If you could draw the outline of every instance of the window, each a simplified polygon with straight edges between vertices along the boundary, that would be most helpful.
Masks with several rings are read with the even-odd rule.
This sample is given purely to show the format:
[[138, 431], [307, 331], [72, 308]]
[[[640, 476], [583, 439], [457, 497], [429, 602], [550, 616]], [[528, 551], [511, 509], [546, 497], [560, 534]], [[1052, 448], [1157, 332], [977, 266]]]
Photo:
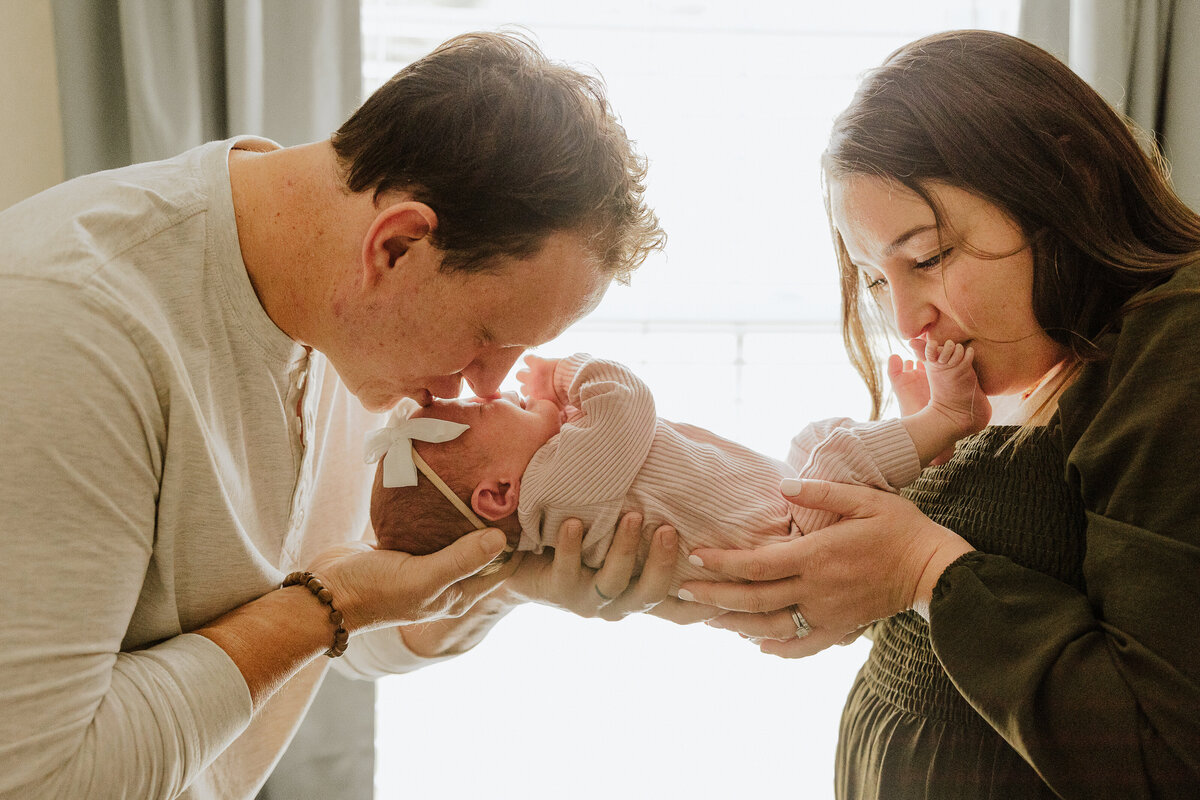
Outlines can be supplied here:
[[[970, 26], [1015, 31], [1018, 0], [932, 0], [918, 4], [855, 0], [834, 4], [700, 0], [593, 0], [587, 4], [540, 0], [363, 1], [364, 89], [368, 93], [404, 65], [455, 34], [516, 23], [528, 29], [551, 57], [598, 70], [630, 135], [651, 160], [649, 197], [670, 237], [666, 253], [648, 260], [628, 287], [614, 286], [597, 312], [539, 352], [559, 356], [582, 350], [628, 363], [653, 387], [660, 415], [701, 425], [779, 458], [792, 435], [808, 421], [830, 416], [866, 416], [867, 394], [847, 362], [840, 340], [836, 273], [819, 184], [818, 161], [830, 123], [850, 98], [858, 76], [903, 43], [933, 31]], [[679, 796], [820, 796], [831, 791], [833, 754], [841, 705], [869, 644], [861, 641], [797, 663], [764, 656], [732, 634], [697, 626], [680, 628], [650, 617], [613, 624], [582, 620], [545, 607], [515, 610], [474, 652], [445, 664], [380, 683], [377, 728], [377, 788], [380, 796], [565, 798]]]

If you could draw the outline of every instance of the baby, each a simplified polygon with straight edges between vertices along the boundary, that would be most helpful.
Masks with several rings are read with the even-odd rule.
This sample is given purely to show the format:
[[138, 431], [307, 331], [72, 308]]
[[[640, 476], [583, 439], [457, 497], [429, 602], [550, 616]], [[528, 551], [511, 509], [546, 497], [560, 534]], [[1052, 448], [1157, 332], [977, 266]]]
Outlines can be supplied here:
[[430, 406], [394, 415], [389, 427], [372, 435], [367, 460], [383, 458], [374, 485], [370, 511], [379, 546], [422, 555], [444, 547], [465, 531], [464, 516], [477, 528], [489, 523], [507, 533], [514, 548], [538, 552], [554, 543], [560, 524], [568, 518], [580, 518], [586, 530], [582, 551], [583, 561], [594, 569], [603, 563], [620, 517], [630, 510], [643, 514], [642, 564], [654, 529], [667, 522], [677, 528], [680, 556], [671, 591], [685, 580], [712, 576], [686, 559], [696, 547], [753, 548], [832, 524], [835, 515], [790, 505], [778, 491], [781, 478], [798, 476], [855, 483], [896, 491], [963, 437], [985, 427], [991, 410], [972, 369], [973, 350], [950, 342], [940, 345], [913, 340], [916, 362], [893, 359], [888, 371], [906, 416], [870, 424], [838, 419], [814, 423], [794, 439], [786, 464], [697, 427], [657, 418], [650, 389], [623, 365], [579, 354], [557, 361], [528, 356], [518, 377], [524, 398], [511, 393], [495, 400], [437, 400]]

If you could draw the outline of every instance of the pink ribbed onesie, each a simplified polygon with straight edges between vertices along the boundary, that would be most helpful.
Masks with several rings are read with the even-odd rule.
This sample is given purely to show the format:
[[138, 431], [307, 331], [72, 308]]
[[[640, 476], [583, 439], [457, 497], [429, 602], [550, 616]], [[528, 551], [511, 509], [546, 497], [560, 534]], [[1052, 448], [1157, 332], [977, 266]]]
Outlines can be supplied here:
[[537, 551], [554, 544], [559, 525], [568, 518], [580, 518], [587, 531], [583, 544], [583, 561], [594, 569], [604, 561], [622, 513], [636, 510], [644, 516], [642, 564], [654, 529], [667, 522], [678, 530], [680, 555], [671, 591], [685, 580], [714, 578], [713, 574], [688, 562], [687, 555], [697, 547], [750, 549], [829, 525], [835, 516], [790, 505], [778, 491], [781, 478], [799, 476], [862, 484], [893, 491], [915, 479], [920, 469], [915, 447], [898, 419], [862, 424], [845, 419], [827, 420], [809, 426], [793, 440], [787, 464], [697, 427], [656, 418], [653, 396], [646, 385], [623, 365], [578, 354], [558, 362], [553, 381], [560, 405], [568, 407], [568, 418], [559, 432], [536, 452], [523, 475], [518, 514], [523, 529], [519, 549]]

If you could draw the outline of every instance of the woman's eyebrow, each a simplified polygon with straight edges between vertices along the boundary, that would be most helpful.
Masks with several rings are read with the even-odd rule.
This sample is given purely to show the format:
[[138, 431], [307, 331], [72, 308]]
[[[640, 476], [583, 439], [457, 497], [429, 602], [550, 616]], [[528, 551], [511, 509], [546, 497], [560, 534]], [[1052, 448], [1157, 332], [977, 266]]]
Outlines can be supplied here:
[[934, 230], [937, 228], [936, 224], [925, 224], [916, 226], [903, 233], [890, 244], [885, 249], [883, 253], [884, 257], [890, 257], [910, 239], [919, 234], [929, 230]]

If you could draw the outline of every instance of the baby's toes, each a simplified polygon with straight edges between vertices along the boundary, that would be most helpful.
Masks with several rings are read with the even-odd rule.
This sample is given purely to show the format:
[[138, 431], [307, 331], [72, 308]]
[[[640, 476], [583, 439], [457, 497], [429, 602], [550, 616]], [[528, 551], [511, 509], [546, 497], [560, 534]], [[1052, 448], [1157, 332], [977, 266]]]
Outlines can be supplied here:
[[964, 350], [963, 345], [947, 341], [943, 346], [942, 351], [939, 356], [939, 363], [946, 367], [952, 367], [956, 366], [962, 361]]

